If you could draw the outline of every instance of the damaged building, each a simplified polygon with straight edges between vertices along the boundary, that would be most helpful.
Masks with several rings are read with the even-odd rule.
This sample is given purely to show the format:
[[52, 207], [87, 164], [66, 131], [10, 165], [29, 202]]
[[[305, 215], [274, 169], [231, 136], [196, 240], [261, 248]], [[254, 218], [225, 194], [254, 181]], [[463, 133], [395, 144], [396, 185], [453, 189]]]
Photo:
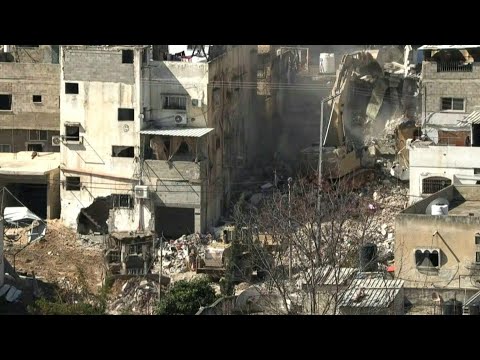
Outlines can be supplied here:
[[[392, 169], [392, 174], [404, 180], [408, 180], [408, 173], [404, 173], [408, 156], [405, 149], [405, 142], [407, 138], [419, 136], [419, 129], [417, 125], [417, 115], [419, 87], [419, 78], [414, 61], [415, 57], [411, 47], [407, 45], [403, 48], [397, 46], [383, 47], [377, 50], [360, 51], [345, 55], [340, 64], [328, 104], [329, 114], [324, 114], [325, 119], [323, 133], [324, 173], [327, 178], [336, 179], [364, 168], [371, 167], [376, 159], [384, 162], [387, 167]], [[318, 143], [302, 151], [308, 167], [316, 170], [318, 159]]]
[[208, 217], [207, 210], [208, 134], [214, 130], [208, 127], [207, 89], [208, 79], [208, 63], [192, 62], [180, 55], [169, 61], [163, 60], [162, 51], [166, 51], [165, 46], [120, 46], [63, 46], [61, 52], [61, 94], [62, 164], [61, 168], [62, 220], [81, 234], [114, 244], [120, 259], [124, 259], [132, 242], [140, 235], [142, 243], [155, 233], [168, 239], [205, 230]]

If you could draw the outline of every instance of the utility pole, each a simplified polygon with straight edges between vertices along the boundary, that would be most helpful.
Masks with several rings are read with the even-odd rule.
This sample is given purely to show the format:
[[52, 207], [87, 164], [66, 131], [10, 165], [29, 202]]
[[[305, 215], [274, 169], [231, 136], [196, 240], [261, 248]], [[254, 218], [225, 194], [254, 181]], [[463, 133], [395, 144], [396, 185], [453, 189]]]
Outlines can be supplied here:
[[[287, 181], [288, 181], [288, 205], [289, 231], [291, 228], [291, 219], [290, 221], [291, 215], [291, 184], [293, 180], [290, 176]], [[292, 238], [290, 234], [289, 239], [289, 279], [291, 282], [292, 278], [292, 261], [293, 263], [292, 254]]]

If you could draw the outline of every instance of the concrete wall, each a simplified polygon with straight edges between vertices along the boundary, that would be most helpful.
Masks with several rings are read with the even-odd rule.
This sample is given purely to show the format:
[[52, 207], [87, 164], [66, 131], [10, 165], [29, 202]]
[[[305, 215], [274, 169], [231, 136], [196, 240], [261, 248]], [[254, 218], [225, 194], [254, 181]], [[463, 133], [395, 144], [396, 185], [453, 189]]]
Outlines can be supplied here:
[[480, 164], [478, 160], [480, 157], [480, 147], [442, 146], [430, 146], [426, 148], [412, 148], [409, 152], [410, 174], [410, 182], [409, 186], [410, 198], [410, 203], [416, 202], [422, 198], [422, 183], [423, 179], [434, 176], [440, 176], [448, 178], [461, 184], [475, 184], [480, 178], [480, 174], [475, 175], [475, 169], [480, 169]]
[[441, 112], [441, 97], [450, 97], [465, 98], [466, 102], [465, 113], [470, 113], [474, 106], [480, 105], [480, 93], [477, 91], [480, 84], [480, 63], [474, 63], [473, 72], [437, 72], [437, 62], [423, 62], [422, 65], [423, 100], [422, 109], [423, 117], [425, 117], [425, 106], [427, 113], [437, 112]]
[[[55, 64], [35, 63], [4, 63], [0, 62], [0, 94], [12, 94], [12, 111], [0, 110], [0, 129], [29, 129], [58, 130], [59, 126], [59, 90], [60, 66]], [[42, 95], [42, 103], [33, 103], [33, 95]]]
[[[208, 127], [216, 128], [209, 136], [208, 154], [209, 164], [208, 182], [211, 187], [208, 193], [208, 218], [217, 219], [230, 202], [231, 198], [232, 183], [251, 168], [259, 168], [259, 158], [261, 154], [261, 145], [263, 141], [258, 130], [263, 126], [257, 122], [255, 103], [256, 104], [257, 87], [250, 84], [256, 84], [257, 66], [257, 45], [244, 45], [229, 48], [227, 52], [210, 62], [208, 71], [209, 75], [208, 102], [209, 106], [208, 117]], [[209, 222], [209, 226], [214, 224]]]
[[60, 218], [61, 211], [60, 194], [60, 169], [55, 169], [57, 170], [52, 171], [46, 175], [48, 183], [47, 184], [47, 219], [56, 219]]
[[60, 152], [60, 146], [52, 146], [52, 136], [57, 136], [61, 133], [58, 131], [48, 130], [47, 137], [47, 141], [39, 140], [30, 140], [30, 130], [16, 129], [0, 130], [0, 144], [10, 145], [11, 152], [27, 151], [28, 147], [28, 144], [43, 144], [43, 152]]
[[[437, 216], [401, 213], [397, 215], [395, 226], [396, 231], [395, 240], [395, 265], [396, 269], [395, 276], [400, 279], [405, 280], [405, 287], [432, 288], [471, 288], [479, 285], [474, 282], [480, 279], [480, 268], [475, 263], [475, 254], [478, 250], [475, 244], [475, 234], [480, 231], [480, 218], [475, 216]], [[415, 262], [415, 251], [420, 248], [441, 249], [440, 266], [438, 272], [425, 272], [417, 269]]]
[[17, 45], [10, 45], [10, 53], [4, 53], [4, 48], [0, 46], [0, 62], [32, 63], [50, 63], [59, 64], [59, 45], [37, 45], [33, 46]]
[[195, 209], [195, 232], [205, 232], [208, 221], [212, 222], [217, 219], [207, 219], [206, 199], [207, 191], [205, 161], [198, 164], [193, 162], [181, 161], [177, 161], [170, 163], [166, 161], [156, 160], [145, 160], [145, 183], [152, 192], [151, 202], [153, 206], [183, 207]]
[[135, 230], [143, 228], [143, 230], [154, 230], [153, 216], [154, 214], [154, 207], [151, 200], [143, 200], [143, 203], [137, 200], [133, 209], [114, 208], [110, 211], [109, 232], [123, 232]]
[[[62, 47], [61, 54], [62, 63], [60, 100], [61, 104], [60, 124], [61, 134], [65, 135], [65, 122], [79, 122], [82, 144], [71, 144], [63, 143], [61, 147], [62, 168], [61, 181], [65, 181], [65, 176], [79, 176], [83, 187], [81, 191], [67, 191], [62, 184], [61, 190], [62, 208], [61, 218], [66, 225], [76, 228], [76, 219], [81, 208], [88, 207], [96, 197], [109, 195], [113, 193], [126, 194], [133, 194], [134, 185], [139, 183], [140, 167], [138, 159], [140, 140], [138, 133], [141, 127], [139, 114], [142, 112], [140, 104], [141, 90], [140, 83], [141, 47], [130, 47], [134, 52], [134, 64], [121, 64], [121, 48], [111, 47], [66, 46]], [[136, 158], [112, 158], [112, 146], [134, 146]], [[134, 121], [118, 121], [118, 108], [134, 108]], [[79, 94], [65, 94], [65, 82], [77, 82], [79, 86]]]
[[[142, 81], [143, 83], [143, 106], [147, 108], [144, 120], [156, 126], [176, 126], [174, 120], [175, 114], [187, 114], [187, 127], [204, 127], [208, 124], [206, 119], [208, 107], [207, 89], [208, 79], [208, 64], [204, 63], [195, 63], [168, 61], [151, 61], [143, 69]], [[181, 96], [187, 97], [186, 104], [187, 110], [163, 109], [164, 98], [166, 95]], [[198, 106], [192, 106], [192, 100], [198, 100]]]
[[64, 46], [61, 59], [64, 73], [63, 79], [66, 81], [103, 82], [113, 82], [134, 85], [137, 80], [135, 72], [135, 64], [126, 64], [122, 63], [122, 50], [132, 50], [132, 47], [110, 46]]

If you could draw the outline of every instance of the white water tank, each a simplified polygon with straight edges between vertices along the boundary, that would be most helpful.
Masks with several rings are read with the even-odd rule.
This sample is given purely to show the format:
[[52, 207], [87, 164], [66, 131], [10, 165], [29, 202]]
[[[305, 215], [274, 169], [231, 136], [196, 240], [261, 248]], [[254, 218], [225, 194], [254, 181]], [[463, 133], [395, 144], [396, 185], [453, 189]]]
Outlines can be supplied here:
[[438, 204], [436, 205], [432, 205], [431, 210], [431, 215], [448, 215], [448, 205], [442, 204]]
[[3, 49], [4, 53], [8, 53], [11, 52], [11, 47], [13, 46], [9, 45], [3, 45]]
[[335, 67], [335, 55], [332, 53], [320, 53], [319, 62], [319, 72], [325, 74], [331, 74], [335, 73], [336, 68]]

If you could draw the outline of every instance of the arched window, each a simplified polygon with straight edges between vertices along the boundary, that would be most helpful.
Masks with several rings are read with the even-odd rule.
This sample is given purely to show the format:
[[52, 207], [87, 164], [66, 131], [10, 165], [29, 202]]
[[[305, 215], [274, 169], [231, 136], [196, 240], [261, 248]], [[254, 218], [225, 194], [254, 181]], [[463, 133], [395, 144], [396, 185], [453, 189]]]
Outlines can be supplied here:
[[450, 179], [443, 177], [429, 177], [422, 180], [422, 194], [432, 194], [437, 192], [451, 185], [452, 181]]

